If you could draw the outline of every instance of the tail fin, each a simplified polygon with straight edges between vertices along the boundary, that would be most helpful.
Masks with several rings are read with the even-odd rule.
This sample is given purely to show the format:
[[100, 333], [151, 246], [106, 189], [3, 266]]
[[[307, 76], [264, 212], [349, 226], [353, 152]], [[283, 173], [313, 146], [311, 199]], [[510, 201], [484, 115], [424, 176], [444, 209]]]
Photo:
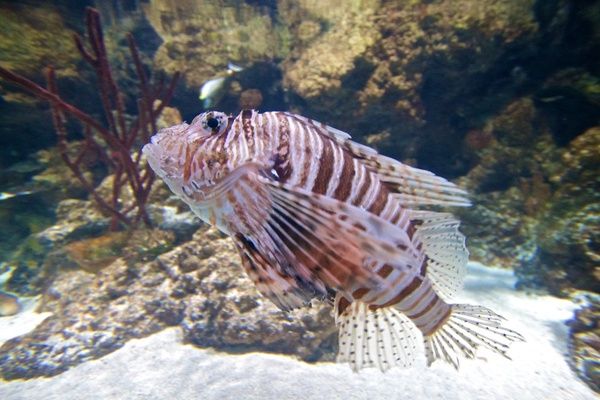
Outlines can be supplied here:
[[398, 311], [392, 308], [369, 309], [368, 305], [359, 301], [355, 301], [347, 306], [339, 316], [337, 311], [338, 301], [336, 301], [336, 322], [339, 328], [339, 351], [337, 361], [349, 363], [354, 371], [368, 367], [376, 367], [383, 371], [395, 366], [409, 367], [415, 358], [418, 331], [413, 323], [408, 318]]
[[477, 347], [485, 347], [510, 359], [506, 354], [511, 343], [515, 341], [524, 341], [523, 337], [518, 333], [502, 326], [503, 317], [484, 307], [480, 306], [461, 304], [453, 304], [450, 316], [443, 325], [430, 335], [424, 336], [426, 358], [428, 365], [439, 359], [444, 360], [458, 369], [459, 365], [459, 356], [461, 355], [467, 358], [474, 358]]

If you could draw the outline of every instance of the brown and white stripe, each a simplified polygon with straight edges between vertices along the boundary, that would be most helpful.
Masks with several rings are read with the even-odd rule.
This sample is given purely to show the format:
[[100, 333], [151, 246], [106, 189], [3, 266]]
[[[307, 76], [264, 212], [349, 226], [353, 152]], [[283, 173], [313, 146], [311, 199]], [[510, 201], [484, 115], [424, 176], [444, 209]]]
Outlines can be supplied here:
[[[409, 233], [414, 233], [415, 229], [398, 200], [391, 196], [387, 187], [372, 170], [329, 136], [326, 126], [318, 122], [284, 113], [261, 113], [259, 118], [253, 118], [259, 125], [253, 127], [252, 132], [261, 132], [266, 143], [260, 145], [261, 149], [271, 149], [275, 151], [279, 164], [286, 167], [277, 171], [282, 182], [316, 193], [323, 194], [364, 209], [393, 223]], [[414, 319], [415, 324], [425, 332], [438, 326], [450, 308], [434, 291], [429, 280], [425, 275], [427, 258], [419, 252], [415, 256], [415, 265], [410, 265], [412, 273], [403, 272], [380, 263], [371, 266], [387, 281], [379, 290], [369, 290], [358, 287], [351, 290], [356, 299], [360, 299], [374, 307], [385, 307], [394, 306]], [[242, 146], [246, 146], [247, 140], [242, 142]], [[419, 248], [420, 244], [415, 242], [415, 247]], [[256, 140], [257, 147], [260, 140]]]
[[[206, 154], [215, 154], [216, 149], [227, 154], [226, 162], [230, 170], [248, 160], [268, 162], [267, 157], [274, 162], [274, 170], [280, 182], [312, 192], [325, 195], [361, 208], [381, 217], [398, 226], [407, 233], [414, 246], [405, 250], [413, 255], [414, 265], [408, 265], [405, 272], [375, 261], [369, 266], [385, 279], [385, 283], [376, 289], [353, 287], [346, 292], [349, 297], [347, 304], [357, 298], [374, 308], [393, 306], [406, 314], [425, 334], [438, 326], [449, 311], [450, 307], [438, 297], [425, 274], [427, 259], [420, 250], [420, 243], [412, 237], [416, 229], [412, 225], [407, 213], [397, 199], [390, 195], [390, 190], [370, 167], [352, 154], [349, 149], [339, 144], [334, 135], [344, 135], [338, 131], [331, 132], [329, 127], [315, 121], [285, 113], [273, 112], [259, 114], [255, 111], [246, 110], [229, 122], [230, 126], [226, 133], [205, 144]], [[250, 228], [250, 223], [244, 216], [244, 197], [238, 193], [229, 195], [230, 201], [245, 228]], [[298, 254], [299, 259], [307, 260], [307, 254]], [[339, 314], [345, 310], [340, 306]]]

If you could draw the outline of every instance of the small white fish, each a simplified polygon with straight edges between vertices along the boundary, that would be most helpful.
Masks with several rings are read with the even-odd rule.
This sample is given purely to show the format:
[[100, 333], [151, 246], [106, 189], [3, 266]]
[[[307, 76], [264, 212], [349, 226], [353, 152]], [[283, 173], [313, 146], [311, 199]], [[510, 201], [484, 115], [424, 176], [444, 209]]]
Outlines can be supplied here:
[[231, 73], [240, 72], [244, 70], [244, 68], [233, 63], [229, 62], [228, 63], [228, 72]]
[[199, 98], [203, 103], [203, 107], [207, 109], [217, 103], [223, 95], [224, 84], [228, 78], [239, 72], [243, 71], [244, 68], [230, 62], [229, 61], [226, 72], [226, 76], [215, 77], [207, 81], [200, 87]]
[[218, 77], [207, 81], [203, 84], [200, 90], [199, 99], [203, 101], [203, 106], [205, 109], [210, 107], [215, 103], [216, 103], [215, 99], [221, 94], [226, 78], [227, 77]]
[[339, 333], [339, 362], [348, 362], [355, 371], [366, 366], [382, 369], [413, 364], [421, 336], [428, 364], [441, 359], [458, 368], [460, 358], [474, 358], [478, 347], [484, 347], [505, 356], [512, 341], [524, 340], [521, 335], [503, 326], [503, 318], [483, 306], [453, 303], [451, 299], [461, 286], [468, 257], [464, 236], [458, 231], [459, 221], [449, 213], [421, 209], [430, 206], [470, 206], [465, 192], [446, 180], [427, 171], [414, 168], [379, 154], [373, 149], [352, 141], [348, 134], [316, 121], [292, 113], [244, 110], [235, 118], [220, 112], [207, 112], [199, 115], [189, 125], [185, 123], [161, 130], [142, 148], [152, 168], [181, 199], [201, 218], [232, 237], [242, 259], [242, 264], [259, 291], [284, 311], [304, 306], [315, 297], [332, 301]]
[[9, 199], [16, 197], [22, 196], [29, 195], [33, 193], [32, 191], [21, 191], [13, 193], [9, 192], [0, 192], [0, 201], [6, 200]]

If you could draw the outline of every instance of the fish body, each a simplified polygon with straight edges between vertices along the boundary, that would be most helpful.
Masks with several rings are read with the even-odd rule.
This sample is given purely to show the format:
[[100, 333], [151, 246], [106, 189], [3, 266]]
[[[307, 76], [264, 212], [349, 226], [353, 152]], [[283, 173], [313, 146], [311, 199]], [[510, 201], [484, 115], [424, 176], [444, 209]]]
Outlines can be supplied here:
[[29, 195], [33, 193], [32, 191], [19, 191], [15, 192], [0, 192], [0, 201], [7, 200], [16, 197]]
[[352, 141], [348, 134], [313, 120], [292, 113], [243, 110], [236, 118], [216, 111], [199, 114], [189, 125], [185, 123], [161, 130], [143, 150], [152, 168], [197, 215], [232, 237], [239, 251], [244, 268], [260, 292], [284, 310], [302, 307], [315, 298], [332, 301], [339, 332], [339, 361], [349, 363], [355, 370], [372, 366], [385, 370], [397, 365], [408, 366], [414, 361], [419, 339], [422, 335], [428, 364], [440, 358], [458, 368], [460, 357], [473, 358], [478, 347], [486, 347], [505, 356], [511, 342], [523, 339], [520, 335], [502, 326], [502, 318], [484, 307], [451, 303], [451, 298], [460, 289], [468, 256], [464, 237], [458, 230], [459, 223], [451, 214], [424, 210], [424, 206], [469, 206], [466, 193], [451, 183], [429, 172], [411, 167], [379, 154], [373, 149]]
[[223, 88], [226, 78], [227, 77], [218, 77], [209, 80], [204, 83], [200, 89], [199, 99], [203, 101], [204, 108], [208, 108], [215, 104], [215, 98], [219, 95]]

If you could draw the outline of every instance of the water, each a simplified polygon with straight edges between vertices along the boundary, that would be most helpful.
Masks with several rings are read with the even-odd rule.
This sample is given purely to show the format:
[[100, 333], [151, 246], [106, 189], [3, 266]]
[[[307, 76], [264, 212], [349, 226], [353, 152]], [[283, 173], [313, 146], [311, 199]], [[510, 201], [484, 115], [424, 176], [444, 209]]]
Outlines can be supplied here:
[[[600, 114], [597, 50], [598, 5], [514, 0], [501, 3], [490, 1], [379, 2], [191, 1], [181, 2], [0, 2], [0, 95], [0, 242], [0, 398], [80, 398], [85, 391], [99, 398], [162, 398], [168, 393], [178, 398], [315, 398], [325, 395], [353, 398], [593, 398], [598, 387], [598, 255]], [[156, 129], [194, 120], [206, 107], [237, 115], [241, 108], [290, 111], [332, 125], [384, 154], [449, 179], [469, 191], [473, 207], [452, 209], [461, 220], [471, 258], [463, 301], [490, 307], [508, 319], [507, 325], [525, 336], [526, 342], [512, 345], [510, 362], [490, 352], [478, 354], [482, 359], [464, 361], [458, 373], [441, 362], [427, 368], [421, 350], [415, 366], [382, 374], [370, 368], [354, 375], [346, 365], [334, 364], [338, 336], [328, 303], [285, 314], [259, 293], [243, 271], [233, 242], [201, 221], [152, 172], [138, 153]], [[55, 102], [55, 116], [68, 117], [56, 127], [41, 87], [47, 65], [53, 65], [61, 103]], [[72, 32], [78, 32], [89, 57], [107, 61], [99, 76], [73, 44]], [[87, 37], [85, 31], [103, 29], [105, 51]], [[32, 80], [19, 86], [7, 70]]]

